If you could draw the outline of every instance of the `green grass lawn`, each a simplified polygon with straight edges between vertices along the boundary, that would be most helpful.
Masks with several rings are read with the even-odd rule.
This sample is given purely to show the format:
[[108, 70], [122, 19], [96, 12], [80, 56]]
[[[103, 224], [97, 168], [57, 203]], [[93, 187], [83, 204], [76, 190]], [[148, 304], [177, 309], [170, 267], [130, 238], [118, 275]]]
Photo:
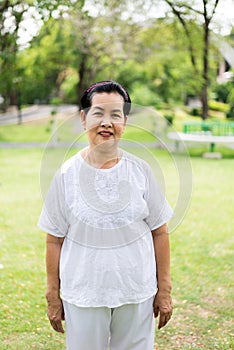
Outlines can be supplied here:
[[45, 121], [44, 119], [41, 123], [35, 124], [30, 123], [18, 125], [1, 125], [0, 128], [0, 141], [3, 142], [46, 142], [48, 139], [50, 135], [51, 131], [51, 124], [49, 120]]
[[[0, 125], [0, 142], [47, 142], [51, 138], [53, 131], [53, 120], [50, 118], [46, 118], [38, 121], [24, 123], [20, 125]], [[69, 118], [67, 119], [58, 119], [56, 124], [58, 129], [58, 140], [61, 141], [69, 140], [75, 135], [75, 131], [73, 129], [75, 124], [74, 119], [76, 118]]]
[[[193, 175], [193, 190], [192, 199], [186, 215], [180, 226], [171, 233], [171, 267], [173, 286], [174, 316], [164, 329], [156, 332], [155, 340], [156, 346], [159, 350], [180, 349], [211, 349], [229, 350], [234, 348], [233, 302], [234, 298], [233, 285], [233, 174], [234, 159], [211, 160], [193, 156], [191, 160]], [[47, 156], [48, 164], [53, 168], [52, 160], [64, 156], [69, 156], [77, 150], [59, 154], [57, 150], [50, 150], [46, 156], [41, 149], [1, 149], [0, 154], [0, 196], [1, 200], [0, 213], [0, 240], [1, 244], [0, 263], [1, 282], [0, 287], [0, 349], [25, 350], [33, 349], [54, 350], [65, 349], [65, 336], [55, 333], [51, 328], [46, 316], [45, 287], [45, 267], [44, 263], [45, 249], [45, 235], [36, 226], [42, 203], [39, 180], [40, 169]], [[163, 150], [153, 150], [151, 154], [155, 156], [165, 176], [168, 198], [172, 204], [177, 194], [178, 180], [175, 168], [169, 155]], [[139, 148], [133, 151], [140, 156], [145, 155]]]

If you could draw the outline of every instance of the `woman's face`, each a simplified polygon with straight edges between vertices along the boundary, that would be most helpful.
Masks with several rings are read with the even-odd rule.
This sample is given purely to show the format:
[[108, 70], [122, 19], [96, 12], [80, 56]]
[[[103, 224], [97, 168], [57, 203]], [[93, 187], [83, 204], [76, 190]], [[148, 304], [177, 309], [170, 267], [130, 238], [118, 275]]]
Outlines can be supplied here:
[[81, 111], [81, 118], [83, 126], [86, 130], [89, 141], [90, 146], [92, 147], [100, 145], [107, 141], [106, 146], [109, 147], [113, 146], [117, 146], [118, 142], [122, 135], [127, 119], [124, 115], [123, 109], [124, 105], [124, 100], [122, 96], [115, 92], [109, 93], [102, 92], [104, 93], [95, 93], [92, 98], [92, 104], [87, 114], [85, 115], [84, 111]]

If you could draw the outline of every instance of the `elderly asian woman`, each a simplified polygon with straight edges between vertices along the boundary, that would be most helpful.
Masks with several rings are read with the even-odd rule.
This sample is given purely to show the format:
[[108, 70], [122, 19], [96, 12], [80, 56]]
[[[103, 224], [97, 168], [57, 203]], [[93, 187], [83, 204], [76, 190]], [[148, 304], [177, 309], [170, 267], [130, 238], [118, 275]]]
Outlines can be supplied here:
[[46, 256], [48, 317], [53, 328], [58, 332], [64, 332], [63, 319], [66, 327], [66, 345], [68, 350], [105, 350], [109, 348], [113, 350], [154, 350], [154, 317], [159, 316], [158, 328], [164, 327], [172, 316], [169, 237], [167, 230], [167, 222], [172, 216], [172, 210], [159, 187], [150, 167], [145, 161], [127, 152], [118, 146], [126, 125], [131, 106], [131, 100], [125, 88], [115, 81], [103, 81], [92, 84], [84, 93], [81, 100], [81, 121], [88, 138], [89, 145], [65, 162], [56, 173], [48, 191], [38, 224], [41, 229], [46, 232]]

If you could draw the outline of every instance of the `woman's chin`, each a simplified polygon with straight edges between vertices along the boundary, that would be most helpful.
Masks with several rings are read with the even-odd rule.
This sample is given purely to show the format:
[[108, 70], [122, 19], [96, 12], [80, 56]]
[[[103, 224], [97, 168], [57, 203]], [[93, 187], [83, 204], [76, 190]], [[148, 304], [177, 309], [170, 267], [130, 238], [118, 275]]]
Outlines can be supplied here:
[[107, 150], [113, 147], [117, 147], [119, 142], [119, 139], [115, 139], [112, 137], [110, 137], [105, 139], [103, 138], [104, 139], [99, 139], [98, 142], [94, 145], [100, 147], [103, 149], [103, 148]]

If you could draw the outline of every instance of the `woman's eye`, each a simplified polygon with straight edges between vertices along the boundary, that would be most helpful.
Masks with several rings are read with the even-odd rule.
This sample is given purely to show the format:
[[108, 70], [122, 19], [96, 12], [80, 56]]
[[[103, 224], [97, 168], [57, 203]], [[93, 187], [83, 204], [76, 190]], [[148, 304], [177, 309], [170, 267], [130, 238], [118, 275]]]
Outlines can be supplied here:
[[98, 117], [102, 117], [102, 113], [94, 113], [93, 116]]
[[122, 116], [117, 114], [113, 114], [112, 117], [116, 119], [122, 118]]

